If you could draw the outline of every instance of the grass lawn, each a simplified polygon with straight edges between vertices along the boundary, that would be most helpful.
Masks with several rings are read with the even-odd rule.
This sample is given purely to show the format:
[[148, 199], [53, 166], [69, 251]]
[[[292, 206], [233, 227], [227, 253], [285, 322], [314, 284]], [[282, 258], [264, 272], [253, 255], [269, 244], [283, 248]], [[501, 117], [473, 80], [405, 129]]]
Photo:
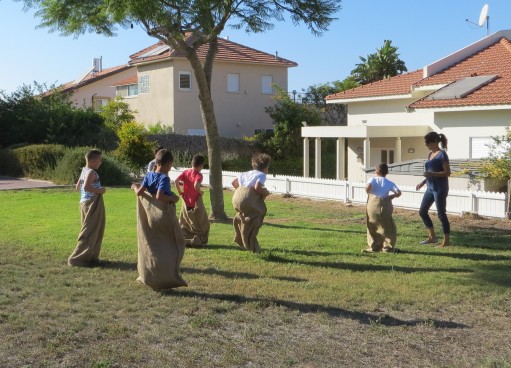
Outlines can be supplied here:
[[[319, 201], [271, 196], [267, 199], [268, 213], [258, 238], [263, 251], [259, 254], [244, 252], [232, 243], [232, 224], [212, 223], [209, 245], [203, 249], [186, 249], [181, 272], [190, 286], [158, 293], [136, 282], [137, 245], [136, 240], [135, 196], [129, 189], [110, 187], [105, 195], [107, 221], [100, 266], [93, 268], [68, 267], [65, 262], [75, 246], [79, 227], [78, 193], [70, 189], [0, 191], [0, 367], [457, 367], [511, 367], [511, 222], [503, 220], [451, 217], [452, 247], [441, 249], [417, 244], [427, 235], [417, 212], [396, 210], [399, 252], [392, 254], [365, 254], [365, 208], [331, 201]], [[227, 213], [232, 217], [231, 192], [224, 195]], [[440, 230], [439, 221], [434, 217], [435, 226]]]

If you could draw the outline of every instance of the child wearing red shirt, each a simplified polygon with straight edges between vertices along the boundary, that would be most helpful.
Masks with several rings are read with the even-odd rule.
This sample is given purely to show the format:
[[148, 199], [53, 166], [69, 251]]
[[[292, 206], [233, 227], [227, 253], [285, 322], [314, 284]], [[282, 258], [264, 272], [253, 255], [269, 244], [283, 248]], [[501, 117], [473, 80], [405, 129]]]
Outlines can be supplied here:
[[184, 171], [176, 178], [176, 187], [184, 202], [181, 208], [180, 217], [179, 221], [184, 235], [186, 239], [190, 239], [189, 245], [198, 246], [205, 246], [208, 241], [210, 225], [208, 217], [202, 198], [201, 184], [204, 176], [200, 173], [204, 166], [205, 160], [202, 155], [193, 155], [191, 168]]

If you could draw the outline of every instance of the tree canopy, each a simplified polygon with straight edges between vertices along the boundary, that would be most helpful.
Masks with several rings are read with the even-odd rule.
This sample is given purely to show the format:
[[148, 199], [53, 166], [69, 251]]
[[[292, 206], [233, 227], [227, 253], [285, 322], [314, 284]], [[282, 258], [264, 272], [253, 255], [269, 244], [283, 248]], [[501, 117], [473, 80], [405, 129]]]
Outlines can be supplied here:
[[361, 63], [356, 64], [356, 68], [351, 71], [351, 74], [357, 82], [363, 85], [401, 74], [407, 71], [404, 61], [400, 60], [397, 52], [398, 48], [392, 45], [392, 41], [386, 39], [383, 46], [378, 49], [376, 53], [370, 54], [365, 58], [361, 56], [359, 56]]
[[325, 98], [330, 95], [360, 86], [351, 75], [342, 81], [337, 81], [309, 86], [307, 90], [304, 90], [304, 96], [301, 100], [302, 104], [313, 105], [318, 109], [322, 115], [323, 125], [347, 125], [347, 120], [346, 116], [347, 112], [346, 105], [342, 104], [327, 104]]
[[[184, 53], [192, 68], [199, 88], [199, 98], [208, 147], [210, 174], [212, 217], [225, 219], [221, 163], [221, 150], [218, 131], [211, 93], [211, 82], [214, 58], [218, 50], [217, 38], [227, 25], [235, 29], [244, 29], [248, 32], [264, 32], [274, 28], [273, 21], [281, 21], [288, 17], [294, 25], [305, 24], [312, 33], [318, 35], [327, 30], [328, 25], [335, 19], [331, 16], [340, 9], [341, 0], [274, 0], [270, 1], [260, 0], [120, 0], [19, 0], [29, 7], [37, 8], [36, 15], [42, 18], [41, 26], [66, 35], [79, 35], [89, 31], [109, 36], [115, 35], [118, 26], [125, 27], [135, 24], [140, 24], [147, 34], [160, 40], [171, 47]], [[201, 45], [209, 45], [205, 60], [200, 60], [197, 51]]]

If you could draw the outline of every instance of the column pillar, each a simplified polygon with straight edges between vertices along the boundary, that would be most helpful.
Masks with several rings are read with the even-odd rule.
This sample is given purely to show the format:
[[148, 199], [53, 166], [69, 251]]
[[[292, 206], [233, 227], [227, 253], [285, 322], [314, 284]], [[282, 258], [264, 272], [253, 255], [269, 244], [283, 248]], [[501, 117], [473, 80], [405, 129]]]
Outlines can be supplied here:
[[307, 137], [303, 139], [303, 176], [305, 177], [309, 177], [309, 137], [308, 139]]
[[321, 138], [315, 138], [315, 177], [317, 178], [321, 178]]
[[401, 162], [402, 160], [402, 144], [401, 139], [400, 137], [396, 137], [395, 144], [395, 153], [394, 162]]
[[364, 154], [363, 158], [364, 162], [364, 167], [365, 169], [369, 169], [370, 167], [370, 139], [368, 138], [367, 137], [364, 141], [364, 149], [363, 154]]
[[345, 139], [340, 137], [337, 139], [336, 146], [336, 179], [339, 180], [345, 179]]

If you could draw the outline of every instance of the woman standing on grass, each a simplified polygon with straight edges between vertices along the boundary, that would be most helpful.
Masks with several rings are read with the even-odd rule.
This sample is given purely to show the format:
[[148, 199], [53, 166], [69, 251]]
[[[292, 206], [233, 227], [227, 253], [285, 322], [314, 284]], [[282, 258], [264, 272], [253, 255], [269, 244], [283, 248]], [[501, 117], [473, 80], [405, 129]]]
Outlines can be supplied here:
[[448, 155], [446, 154], [447, 146], [447, 139], [445, 135], [434, 132], [430, 132], [424, 137], [426, 146], [430, 151], [425, 165], [424, 180], [415, 187], [418, 191], [423, 185], [427, 183], [427, 188], [424, 194], [420, 208], [419, 213], [428, 231], [428, 238], [420, 243], [422, 244], [437, 243], [438, 240], [435, 233], [432, 221], [428, 212], [433, 203], [435, 203], [439, 219], [441, 221], [444, 238], [442, 242], [437, 245], [437, 247], [444, 247], [449, 245], [450, 227], [449, 221], [446, 212], [446, 199], [448, 195], [449, 187], [448, 177], [451, 173]]

